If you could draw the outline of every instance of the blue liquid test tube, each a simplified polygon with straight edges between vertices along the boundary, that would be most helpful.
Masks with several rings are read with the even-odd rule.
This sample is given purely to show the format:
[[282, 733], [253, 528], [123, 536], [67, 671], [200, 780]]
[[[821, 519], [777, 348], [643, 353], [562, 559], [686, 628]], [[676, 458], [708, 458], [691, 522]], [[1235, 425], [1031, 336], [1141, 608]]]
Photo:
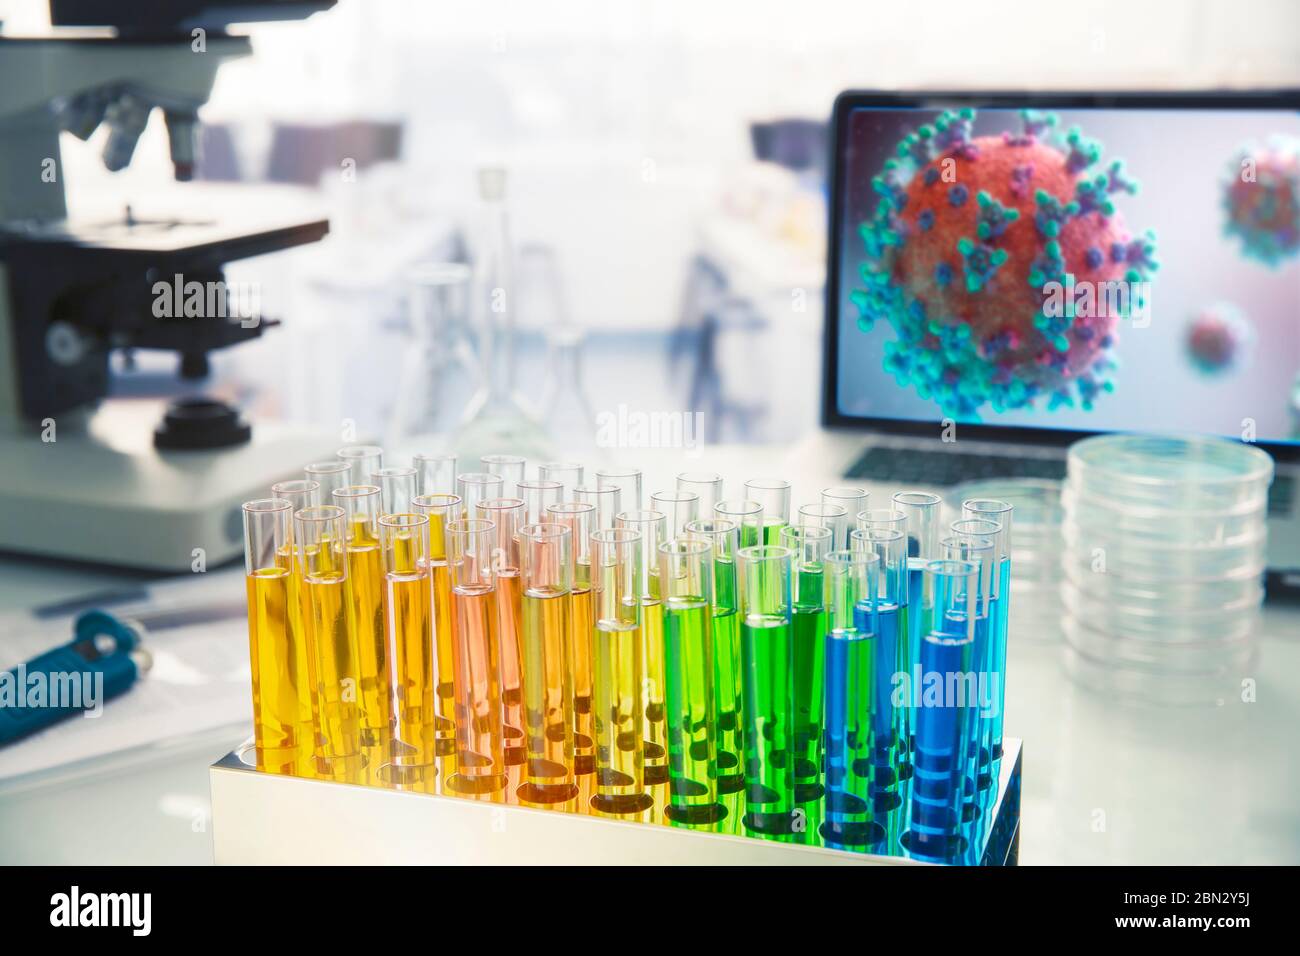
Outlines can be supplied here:
[[[907, 622], [905, 658], [914, 681], [919, 659], [922, 638], [929, 633], [934, 605], [934, 596], [930, 586], [932, 579], [922, 572], [928, 562], [942, 557], [939, 550], [941, 500], [937, 495], [921, 492], [898, 492], [892, 498], [893, 508], [905, 515], [903, 529], [907, 539], [908, 568], [906, 578]], [[912, 751], [914, 747], [916, 708], [911, 706], [903, 713], [904, 731], [900, 739], [904, 798], [912, 772]]]
[[[905, 707], [895, 707], [896, 676], [908, 672], [905, 635], [908, 627], [905, 594], [907, 568], [906, 539], [902, 530], [886, 528], [866, 528], [853, 531], [850, 538], [853, 548], [877, 555], [878, 562], [877, 587], [866, 595], [858, 607], [860, 614], [875, 613], [874, 690], [872, 702], [873, 772], [873, 794], [877, 816], [889, 835], [889, 852], [897, 852], [898, 839], [906, 825], [907, 806], [900, 794], [900, 735], [905, 729], [901, 720]], [[864, 620], [857, 626], [866, 630], [867, 624]]]
[[1003, 747], [1003, 738], [1008, 639], [1010, 610], [1011, 556], [1013, 506], [1008, 502], [996, 499], [966, 499], [962, 506], [963, 518], [993, 521], [1002, 526], [997, 543], [999, 553], [998, 573], [994, 579], [993, 608], [992, 619], [994, 632], [991, 644], [992, 670], [998, 677], [998, 696], [996, 712], [991, 727], [991, 754], [995, 778], [999, 770]]
[[886, 853], [888, 831], [877, 819], [874, 781], [876, 769], [873, 759], [876, 749], [873, 717], [877, 686], [876, 673], [877, 609], [876, 604], [878, 555], [864, 550], [839, 550], [825, 555], [827, 630], [825, 637], [824, 813], [820, 831], [824, 844], [833, 848]]
[[975, 621], [972, 666], [974, 682], [970, 689], [976, 694], [972, 706], [974, 713], [969, 730], [965, 792], [965, 832], [971, 844], [976, 846], [982, 839], [985, 812], [992, 806], [995, 789], [991, 773], [990, 742], [991, 720], [996, 699], [991, 671], [991, 614], [992, 578], [997, 568], [996, 546], [991, 536], [1001, 528], [994, 523], [979, 521], [957, 521], [952, 524], [953, 534], [940, 542], [945, 558], [973, 563], [979, 568], [978, 575], [969, 585], [975, 589], [974, 603]]
[[967, 690], [972, 669], [976, 619], [975, 604], [979, 567], [971, 562], [940, 560], [929, 563], [922, 571], [935, 601], [932, 625], [921, 642], [920, 667], [926, 677], [920, 691], [920, 704], [916, 709], [914, 767], [909, 828], [903, 840], [909, 856], [934, 862], [957, 862], [967, 846], [962, 830], [969, 743], [975, 710]]

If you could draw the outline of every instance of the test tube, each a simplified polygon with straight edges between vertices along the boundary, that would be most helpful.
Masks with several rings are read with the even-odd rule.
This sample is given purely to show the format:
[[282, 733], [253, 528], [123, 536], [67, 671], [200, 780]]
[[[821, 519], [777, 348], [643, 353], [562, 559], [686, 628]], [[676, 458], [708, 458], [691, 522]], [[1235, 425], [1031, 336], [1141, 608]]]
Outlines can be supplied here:
[[363, 745], [380, 756], [389, 749], [393, 719], [388, 655], [383, 606], [384, 602], [385, 572], [379, 536], [380, 490], [376, 485], [349, 485], [333, 491], [331, 503], [343, 509], [346, 540], [346, 559], [357, 645]]
[[568, 461], [550, 461], [539, 465], [538, 474], [539, 479], [560, 482], [563, 488], [561, 497], [571, 496], [575, 489], [584, 485], [584, 466], [580, 463]]
[[975, 589], [974, 606], [975, 623], [973, 631], [972, 668], [976, 698], [973, 702], [967, 758], [966, 810], [963, 818], [974, 843], [982, 834], [983, 809], [992, 803], [990, 755], [992, 700], [989, 682], [990, 601], [992, 594], [992, 578], [996, 574], [997, 556], [993, 539], [970, 531], [963, 531], [956, 526], [972, 524], [980, 526], [991, 525], [1000, 530], [996, 523], [977, 521], [954, 521], [954, 533], [940, 541], [944, 559], [967, 561], [977, 566], [978, 574], [968, 583]]
[[868, 528], [855, 531], [852, 536], [853, 550], [873, 554], [878, 558], [877, 589], [864, 595], [863, 613], [873, 615], [874, 621], [863, 620], [858, 623], [859, 630], [874, 632], [873, 674], [875, 682], [872, 700], [871, 731], [874, 749], [871, 757], [873, 782], [881, 815], [880, 821], [887, 831], [890, 852], [896, 848], [906, 814], [905, 781], [901, 780], [900, 744], [906, 731], [906, 708], [894, 705], [895, 680], [903, 675], [910, 681], [915, 679], [905, 658], [907, 625], [905, 592], [907, 576], [907, 543], [904, 531], [888, 528]]
[[[939, 544], [939, 522], [941, 499], [936, 495], [920, 492], [898, 492], [892, 498], [893, 507], [905, 514], [904, 529], [908, 543], [908, 572], [907, 595], [908, 600], [907, 669], [911, 674], [918, 664], [922, 638], [930, 631], [935, 595], [929, 590], [935, 579], [922, 573], [929, 562], [940, 557]], [[910, 753], [915, 731], [912, 724], [917, 712], [915, 706], [909, 707], [906, 757], [902, 773], [910, 775]]]
[[300, 613], [291, 613], [297, 606], [292, 557], [292, 505], [287, 499], [275, 498], [247, 501], [242, 506], [245, 541], [246, 585], [256, 761], [259, 770], [284, 773], [310, 773], [314, 752], [313, 697]]
[[639, 532], [626, 528], [598, 529], [591, 534], [594, 623], [593, 640], [597, 791], [590, 804], [596, 812], [614, 815], [639, 815], [654, 804], [644, 784], [644, 746], [642, 728], [642, 659], [639, 638], [641, 610], [641, 542]]
[[658, 546], [659, 578], [663, 599], [666, 688], [666, 717], [670, 782], [670, 803], [664, 813], [670, 822], [686, 826], [710, 826], [719, 822], [726, 814], [718, 800], [712, 618], [713, 592], [712, 548], [708, 540], [676, 538]]
[[781, 479], [752, 479], [745, 482], [745, 498], [758, 502], [763, 510], [763, 525], [762, 544], [767, 545], [778, 545], [781, 529], [790, 523], [791, 493], [791, 482]]
[[461, 499], [457, 495], [445, 493], [416, 495], [412, 502], [413, 512], [427, 516], [429, 523], [429, 561], [431, 592], [431, 614], [436, 720], [439, 732], [436, 742], [436, 756], [443, 758], [448, 777], [454, 772], [455, 738], [454, 650], [455, 642], [451, 595], [451, 587], [446, 548], [446, 529], [449, 522], [462, 518]]
[[380, 505], [382, 514], [399, 514], [411, 512], [411, 503], [416, 494], [416, 469], [409, 467], [388, 467], [379, 469], [373, 474], [371, 481], [379, 486], [381, 491]]
[[738, 795], [744, 789], [742, 728], [743, 692], [740, 631], [737, 600], [736, 555], [738, 550], [739, 532], [736, 523], [725, 519], [702, 519], [687, 524], [684, 537], [707, 541], [712, 547], [713, 587], [713, 638], [716, 745], [719, 796], [727, 806], [732, 827], [738, 826], [742, 808], [739, 802], [727, 800], [728, 795]]
[[432, 638], [431, 589], [428, 564], [429, 522], [427, 515], [408, 512], [383, 514], [378, 522], [384, 569], [385, 593], [385, 628], [391, 660], [390, 667], [394, 706], [394, 751], [389, 772], [393, 783], [423, 783], [433, 776], [439, 736], [445, 736], [447, 727], [438, 728], [434, 686], [435, 666]]
[[447, 494], [454, 494], [457, 489], [456, 479], [457, 459], [456, 454], [418, 453], [413, 456], [412, 465], [417, 473], [416, 490], [418, 495]]
[[569, 528], [573, 566], [570, 596], [568, 652], [570, 664], [570, 676], [573, 692], [574, 740], [574, 769], [579, 778], [595, 771], [593, 700], [592, 630], [593, 626], [591, 534], [594, 529], [595, 505], [578, 502], [562, 502], [548, 506], [546, 520]]
[[798, 525], [821, 527], [831, 531], [831, 547], [827, 550], [849, 550], [850, 519], [848, 510], [844, 506], [823, 501], [819, 503], [811, 503], [800, 506], [798, 513]]
[[575, 501], [592, 504], [595, 508], [595, 529], [601, 530], [615, 527], [617, 515], [623, 510], [621, 506], [621, 491], [616, 487], [597, 488], [589, 485], [579, 485], [571, 491]]
[[826, 674], [825, 735], [825, 818], [820, 831], [826, 845], [842, 849], [878, 851], [884, 849], [886, 830], [876, 818], [877, 798], [873, 759], [876, 746], [873, 720], [878, 686], [876, 645], [879, 639], [876, 605], [872, 598], [877, 589], [879, 556], [866, 550], [829, 552], [825, 559], [828, 609], [825, 643]]
[[572, 692], [566, 648], [568, 637], [572, 564], [570, 528], [555, 523], [533, 523], [519, 529], [522, 564], [523, 601], [522, 630], [525, 729], [527, 755], [525, 780], [517, 792], [522, 803], [549, 805], [568, 803], [579, 794], [575, 781], [572, 700]]
[[299, 479], [282, 481], [271, 486], [272, 495], [290, 502], [293, 514], [305, 508], [318, 506], [322, 503], [320, 497], [320, 484], [317, 480]]
[[989, 520], [1001, 524], [1001, 531], [996, 543], [999, 556], [998, 574], [994, 577], [993, 610], [991, 621], [993, 629], [990, 644], [990, 673], [996, 676], [997, 701], [991, 728], [991, 757], [994, 762], [995, 780], [1003, 749], [1003, 736], [1010, 597], [1011, 593], [1011, 558], [1013, 506], [1006, 501], [994, 499], [968, 499], [963, 502], [962, 511], [964, 518]]
[[642, 607], [639, 639], [643, 666], [642, 699], [644, 749], [644, 781], [648, 787], [662, 784], [668, 781], [665, 698], [665, 669], [662, 607], [659, 580], [658, 547], [666, 538], [666, 519], [662, 512], [650, 510], [620, 512], [616, 526], [638, 532], [641, 550], [639, 569], [639, 600]]
[[642, 506], [642, 473], [640, 469], [624, 467], [611, 467], [597, 470], [595, 474], [597, 488], [620, 488], [622, 509], [628, 511], [640, 510]]
[[907, 522], [907, 514], [895, 508], [886, 508], [884, 509], [866, 509], [856, 513], [856, 527], [859, 529], [878, 528], [895, 529], [905, 533]]
[[551, 480], [530, 480], [517, 483], [517, 496], [525, 502], [525, 509], [524, 521], [529, 524], [543, 523], [551, 520], [547, 515], [547, 509], [553, 504], [559, 503], [562, 497], [563, 486], [560, 482]]
[[714, 507], [723, 497], [723, 479], [720, 474], [711, 472], [688, 472], [679, 473], [676, 477], [676, 487], [678, 491], [696, 493], [699, 498], [698, 512], [701, 518], [707, 519], [712, 517]]
[[754, 836], [788, 842], [794, 831], [793, 776], [793, 650], [790, 634], [792, 553], [789, 549], [771, 546], [755, 546], [737, 551], [742, 654], [746, 802], [745, 829]]
[[678, 490], [654, 492], [651, 496], [651, 508], [664, 514], [666, 518], [666, 538], [671, 539], [681, 535], [686, 525], [699, 517], [699, 496], [695, 492]]
[[981, 565], [980, 586], [977, 596], [976, 664], [981, 676], [981, 706], [979, 719], [982, 745], [981, 768], [984, 773], [990, 773], [990, 764], [993, 759], [994, 727], [999, 700], [999, 686], [1004, 678], [996, 648], [1000, 611], [1004, 605], [998, 593], [1002, 575], [1005, 532], [1001, 522], [979, 518], [963, 518], [950, 524], [952, 536], [969, 543], [962, 546], [945, 539], [945, 557], [974, 561]]
[[952, 861], [962, 853], [962, 820], [970, 723], [974, 715], [967, 691], [967, 675], [971, 673], [978, 567], [966, 561], [938, 560], [928, 562], [921, 572], [930, 582], [927, 590], [934, 595], [934, 615], [922, 643], [919, 662], [922, 674], [938, 674], [943, 691], [938, 702], [925, 698], [917, 711], [910, 821], [904, 844], [911, 857], [935, 861]]
[[332, 497], [335, 490], [352, 484], [350, 463], [337, 459], [312, 463], [304, 467], [305, 479], [316, 481], [319, 485], [319, 499], [322, 504], [334, 503]]
[[[844, 508], [851, 521], [860, 511], [869, 509], [870, 495], [867, 489], [856, 486], [833, 486], [821, 490], [821, 503], [840, 506]], [[847, 548], [847, 544], [837, 545], [840, 550]]]
[[507, 783], [503, 741], [497, 614], [493, 560], [496, 527], [491, 521], [476, 519], [456, 519], [446, 524], [446, 551], [451, 584], [455, 642], [454, 646], [456, 717], [456, 769], [445, 785], [449, 791], [467, 795], [500, 795]]
[[487, 473], [465, 473], [458, 476], [456, 493], [462, 500], [462, 507], [466, 515], [472, 517], [477, 516], [477, 506], [482, 501], [504, 497], [504, 481], [500, 476]]
[[714, 505], [714, 514], [718, 519], [732, 521], [737, 527], [739, 548], [759, 546], [763, 532], [763, 506], [756, 501], [750, 500], [723, 500]]
[[352, 476], [350, 484], [362, 484], [371, 482], [373, 473], [383, 467], [383, 449], [376, 445], [351, 445], [338, 449], [336, 457], [349, 463], [352, 468]]
[[519, 766], [525, 761], [524, 734], [524, 657], [522, 613], [524, 597], [523, 580], [520, 576], [519, 529], [524, 526], [524, 498], [490, 498], [478, 503], [473, 515], [494, 524], [493, 553], [497, 583], [497, 631], [500, 644], [500, 703], [502, 707], [502, 733], [506, 742], [506, 766]]
[[503, 715], [504, 754], [507, 767], [521, 766], [526, 758], [524, 729], [525, 723], [523, 706], [522, 595], [521, 560], [518, 533], [524, 523], [524, 501], [515, 496], [479, 501], [475, 517], [493, 522], [493, 556], [498, 625], [500, 680]]
[[526, 464], [526, 459], [520, 456], [501, 454], [481, 456], [480, 463], [485, 472], [500, 476], [503, 480], [503, 494], [519, 497], [517, 490], [518, 484], [525, 480]]
[[794, 800], [805, 815], [805, 826], [796, 830], [796, 842], [816, 842], [819, 835], [821, 800], [823, 794], [821, 761], [825, 642], [827, 631], [825, 557], [832, 549], [832, 531], [822, 527], [792, 525], [781, 529], [780, 545], [792, 552], [790, 634], [793, 662], [793, 756]]
[[343, 508], [332, 505], [303, 508], [295, 513], [294, 548], [303, 587], [303, 614], [310, 657], [314, 658], [315, 691], [317, 698], [317, 739], [322, 772], [337, 779], [359, 781], [359, 772], [365, 767], [361, 742], [361, 715], [356, 694], [360, 675], [356, 634], [349, 597]]

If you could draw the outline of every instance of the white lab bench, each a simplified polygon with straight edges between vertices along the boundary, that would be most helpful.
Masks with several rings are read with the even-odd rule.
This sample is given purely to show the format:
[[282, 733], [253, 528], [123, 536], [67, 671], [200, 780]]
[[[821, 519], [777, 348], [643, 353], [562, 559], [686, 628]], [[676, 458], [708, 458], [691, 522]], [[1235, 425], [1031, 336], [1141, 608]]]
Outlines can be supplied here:
[[[1300, 752], [1300, 606], [1269, 605], [1263, 616], [1255, 701], [1225, 700], [1221, 706], [1161, 709], [1124, 705], [1075, 685], [1063, 670], [1060, 633], [1018, 634], [1013, 620], [1007, 677], [1006, 732], [1024, 740], [1020, 857], [1021, 864], [1300, 864]], [[232, 726], [140, 752], [45, 773], [17, 788], [0, 783], [0, 863], [210, 863], [212, 855], [208, 768], [247, 737], [247, 727]], [[646, 469], [646, 495], [683, 469], [720, 471], [731, 485], [746, 476], [782, 472], [795, 483], [796, 501], [837, 480], [808, 463], [792, 470], [786, 448], [708, 448], [697, 455], [657, 449], [619, 454]], [[144, 582], [143, 576], [99, 568], [64, 566], [0, 555], [0, 612]]]

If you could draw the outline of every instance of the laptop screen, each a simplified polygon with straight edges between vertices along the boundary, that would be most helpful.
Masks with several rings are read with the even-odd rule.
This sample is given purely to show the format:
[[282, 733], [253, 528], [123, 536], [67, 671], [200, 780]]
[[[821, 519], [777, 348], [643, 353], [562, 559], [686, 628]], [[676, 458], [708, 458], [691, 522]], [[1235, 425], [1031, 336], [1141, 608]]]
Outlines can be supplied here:
[[1215, 434], [1271, 443], [1300, 443], [1300, 113], [1293, 108], [1168, 106], [1022, 110], [1001, 102], [996, 108], [863, 105], [850, 99], [839, 106], [832, 248], [833, 390], [829, 397], [840, 421], [973, 423], [1078, 432], [1132, 430]]

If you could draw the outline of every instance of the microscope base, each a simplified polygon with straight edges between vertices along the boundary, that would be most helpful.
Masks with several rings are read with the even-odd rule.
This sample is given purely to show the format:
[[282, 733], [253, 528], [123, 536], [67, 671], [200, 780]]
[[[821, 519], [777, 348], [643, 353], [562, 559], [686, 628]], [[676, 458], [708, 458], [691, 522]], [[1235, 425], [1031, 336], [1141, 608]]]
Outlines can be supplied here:
[[[153, 402], [107, 402], [84, 429], [59, 428], [49, 442], [38, 431], [0, 436], [0, 550], [168, 572], [194, 571], [216, 566], [243, 554], [242, 502], [270, 496], [270, 487], [275, 481], [302, 477], [306, 463], [333, 458], [341, 442], [334, 432], [271, 424], [256, 424], [249, 444], [209, 451], [157, 451], [152, 445], [152, 427], [162, 408]], [[122, 418], [140, 420], [125, 428]]]

